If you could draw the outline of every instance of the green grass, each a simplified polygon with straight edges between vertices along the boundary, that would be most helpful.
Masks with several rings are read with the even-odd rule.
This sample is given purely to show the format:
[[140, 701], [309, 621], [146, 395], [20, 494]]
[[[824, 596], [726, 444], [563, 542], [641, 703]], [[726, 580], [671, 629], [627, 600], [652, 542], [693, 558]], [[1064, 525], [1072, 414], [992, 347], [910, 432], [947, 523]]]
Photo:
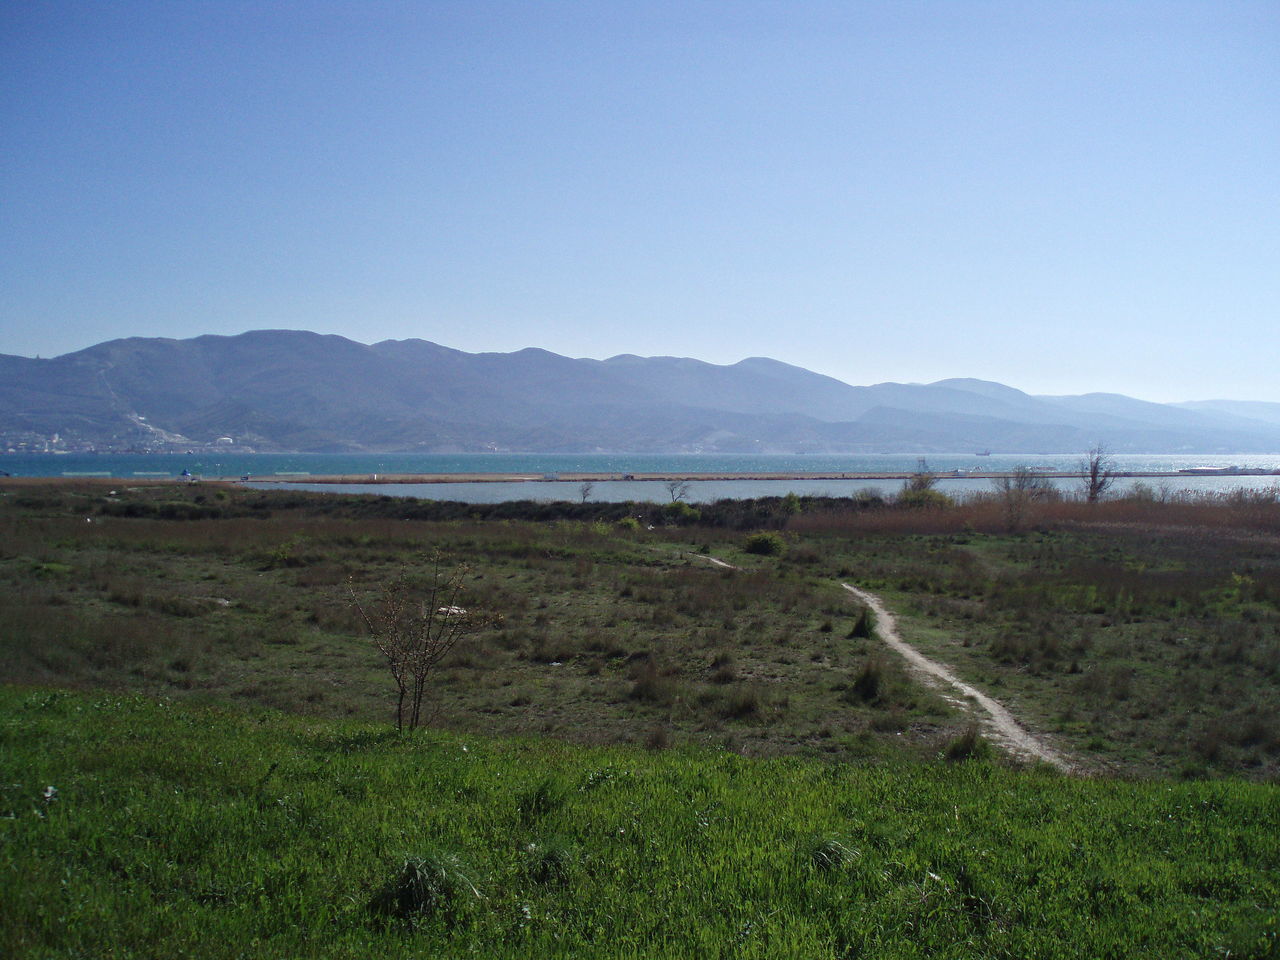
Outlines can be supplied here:
[[11, 957], [542, 957], [1068, 957], [1275, 956], [1280, 887], [1280, 794], [1274, 785], [1071, 780], [1041, 769], [1019, 771], [979, 762], [855, 766], [794, 758], [752, 761], [730, 753], [688, 747], [660, 753], [431, 732], [397, 738], [382, 724], [186, 707], [138, 697], [7, 688], [0, 691], [0, 951]]
[[[1280, 892], [1280, 737], [1280, 558], [1275, 503], [1039, 505], [1011, 535], [985, 504], [899, 511], [868, 503], [728, 502], [625, 522], [627, 505], [503, 505], [472, 516], [463, 505], [177, 487], [0, 486], [0, 651], [11, 686], [0, 689], [0, 955], [20, 957], [1094, 957], [1276, 957]], [[348, 589], [371, 598], [391, 576], [425, 577], [430, 553], [473, 565], [466, 604], [503, 617], [444, 664], [433, 688], [436, 727], [398, 738], [391, 728], [394, 692], [351, 607]], [[843, 579], [882, 593], [907, 637], [1101, 770], [1205, 779], [1082, 779], [1001, 764], [968, 720], [913, 683], [837, 584]], [[687, 559], [690, 552], [718, 555], [745, 568], [726, 572]], [[760, 527], [786, 549], [746, 552]]]

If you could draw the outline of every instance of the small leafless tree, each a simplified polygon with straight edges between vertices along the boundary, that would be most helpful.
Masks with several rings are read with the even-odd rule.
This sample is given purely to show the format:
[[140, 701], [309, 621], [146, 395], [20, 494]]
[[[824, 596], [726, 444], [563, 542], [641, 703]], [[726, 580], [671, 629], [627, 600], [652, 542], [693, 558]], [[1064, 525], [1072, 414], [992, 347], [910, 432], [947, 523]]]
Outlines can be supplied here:
[[681, 479], [673, 479], [666, 481], [665, 486], [671, 498], [672, 503], [680, 502], [688, 496], [690, 488], [690, 481]]
[[1100, 441], [1080, 460], [1078, 468], [1082, 489], [1087, 501], [1091, 503], [1098, 502], [1113, 484], [1116, 478], [1114, 470], [1114, 459], [1105, 445]]
[[1021, 526], [1030, 503], [1056, 499], [1058, 495], [1057, 491], [1049, 479], [1036, 473], [1025, 465], [1017, 465], [1010, 473], [996, 478], [993, 482], [1005, 515], [1006, 523], [1010, 531], [1015, 531]]
[[410, 581], [404, 571], [383, 586], [377, 601], [365, 602], [349, 585], [349, 598], [367, 629], [369, 640], [385, 660], [397, 688], [396, 725], [398, 731], [412, 730], [431, 719], [423, 715], [423, 702], [434, 670], [459, 642], [493, 620], [461, 606], [464, 581], [469, 568], [463, 565], [444, 572], [440, 559], [435, 557], [429, 582], [423, 588]]
[[[928, 470], [927, 468], [911, 475], [904, 486], [904, 490], [913, 493], [923, 493], [934, 490], [938, 481], [938, 475]], [[925, 464], [922, 458], [921, 464]]]
[[593, 491], [595, 485], [594, 481], [587, 480], [581, 483], [578, 488], [581, 502], [585, 504]]

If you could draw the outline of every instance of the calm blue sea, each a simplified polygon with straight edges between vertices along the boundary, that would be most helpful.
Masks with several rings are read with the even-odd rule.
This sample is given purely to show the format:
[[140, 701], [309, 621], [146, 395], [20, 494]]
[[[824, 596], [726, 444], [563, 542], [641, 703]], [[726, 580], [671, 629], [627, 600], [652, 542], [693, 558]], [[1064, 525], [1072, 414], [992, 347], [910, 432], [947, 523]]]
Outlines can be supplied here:
[[[918, 456], [896, 454], [836, 456], [827, 455], [471, 454], [311, 454], [17, 455], [0, 455], [0, 469], [16, 476], [70, 477], [97, 476], [127, 479], [174, 477], [186, 470], [200, 478], [251, 478], [253, 487], [272, 487], [287, 477], [301, 480], [308, 475], [352, 475], [462, 473], [526, 474], [539, 479], [522, 482], [384, 485], [380, 484], [321, 485], [290, 483], [291, 488], [481, 502], [521, 499], [579, 499], [579, 484], [543, 480], [550, 473], [879, 473], [913, 471], [921, 465]], [[901, 481], [829, 480], [694, 481], [688, 499], [702, 503], [720, 498], [812, 493], [846, 496], [871, 487], [890, 494], [900, 488]], [[956, 477], [956, 471], [993, 471], [1024, 465], [1059, 470], [1073, 470], [1080, 454], [978, 456], [971, 454], [928, 455], [926, 467], [944, 476], [942, 488], [957, 493], [990, 488], [990, 481]], [[1185, 468], [1225, 466], [1280, 471], [1280, 453], [1265, 455], [1117, 455], [1116, 469], [1137, 472], [1173, 472]], [[1280, 483], [1280, 476], [1178, 477], [1143, 482], [1176, 490], [1226, 491], [1243, 488], [1267, 488]], [[666, 501], [670, 497], [660, 481], [600, 481], [590, 493], [590, 499]], [[1123, 487], [1140, 481], [1120, 481]]]

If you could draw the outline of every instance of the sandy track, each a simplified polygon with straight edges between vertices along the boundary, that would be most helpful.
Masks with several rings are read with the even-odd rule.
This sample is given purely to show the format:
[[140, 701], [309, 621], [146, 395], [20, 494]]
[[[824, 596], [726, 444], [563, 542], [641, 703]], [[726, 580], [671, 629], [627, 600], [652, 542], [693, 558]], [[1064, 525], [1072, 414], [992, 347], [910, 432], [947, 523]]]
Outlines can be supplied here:
[[1040, 760], [1066, 772], [1074, 772], [1074, 765], [1063, 756], [1022, 727], [1003, 705], [955, 676], [947, 667], [926, 657], [919, 651], [905, 642], [897, 632], [895, 619], [876, 595], [848, 584], [841, 584], [843, 588], [863, 602], [875, 613], [877, 636], [905, 659], [917, 673], [933, 684], [941, 683], [951, 686], [983, 710], [987, 716], [980, 718], [991, 739], [1011, 753], [1020, 757]]
[[708, 555], [696, 554], [690, 554], [690, 556], [707, 562], [719, 568], [733, 570], [741, 570], [742, 568], [719, 559]]
[[[1003, 705], [955, 676], [946, 666], [930, 659], [903, 640], [897, 631], [895, 619], [876, 595], [843, 582], [842, 587], [869, 607], [876, 616], [876, 634], [887, 645], [904, 658], [921, 678], [932, 685], [950, 685], [967, 699], [961, 700], [942, 694], [952, 703], [967, 710], [975, 703], [986, 715], [978, 717], [989, 738], [1008, 753], [1021, 758], [1043, 761], [1065, 772], [1077, 772], [1077, 768], [1068, 759], [1022, 727]], [[694, 558], [705, 561], [719, 568], [731, 570], [742, 570], [738, 566], [708, 555], [690, 554]]]

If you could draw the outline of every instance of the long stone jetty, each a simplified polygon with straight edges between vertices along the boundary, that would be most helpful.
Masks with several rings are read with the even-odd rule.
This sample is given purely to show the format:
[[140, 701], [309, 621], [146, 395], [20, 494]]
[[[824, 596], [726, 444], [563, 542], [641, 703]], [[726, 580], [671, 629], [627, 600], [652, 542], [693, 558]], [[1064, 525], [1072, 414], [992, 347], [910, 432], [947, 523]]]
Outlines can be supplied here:
[[[781, 472], [647, 472], [625, 473], [614, 472], [500, 473], [344, 474], [340, 475], [274, 474], [253, 475], [250, 479], [260, 482], [327, 484], [406, 484], [516, 482], [563, 482], [567, 483], [633, 481], [682, 481], [833, 480], [858, 480], [881, 481], [906, 480], [916, 475], [917, 471], [878, 472], [785, 471]], [[992, 480], [1013, 476], [1012, 471], [938, 471], [932, 475], [939, 480]], [[1181, 479], [1201, 474], [1175, 471], [1116, 471], [1111, 475], [1121, 478]], [[1069, 471], [1035, 471], [1035, 476], [1050, 479], [1079, 479], [1079, 472]], [[1240, 471], [1228, 475], [1280, 476], [1280, 472]], [[207, 479], [241, 479], [231, 477]]]

